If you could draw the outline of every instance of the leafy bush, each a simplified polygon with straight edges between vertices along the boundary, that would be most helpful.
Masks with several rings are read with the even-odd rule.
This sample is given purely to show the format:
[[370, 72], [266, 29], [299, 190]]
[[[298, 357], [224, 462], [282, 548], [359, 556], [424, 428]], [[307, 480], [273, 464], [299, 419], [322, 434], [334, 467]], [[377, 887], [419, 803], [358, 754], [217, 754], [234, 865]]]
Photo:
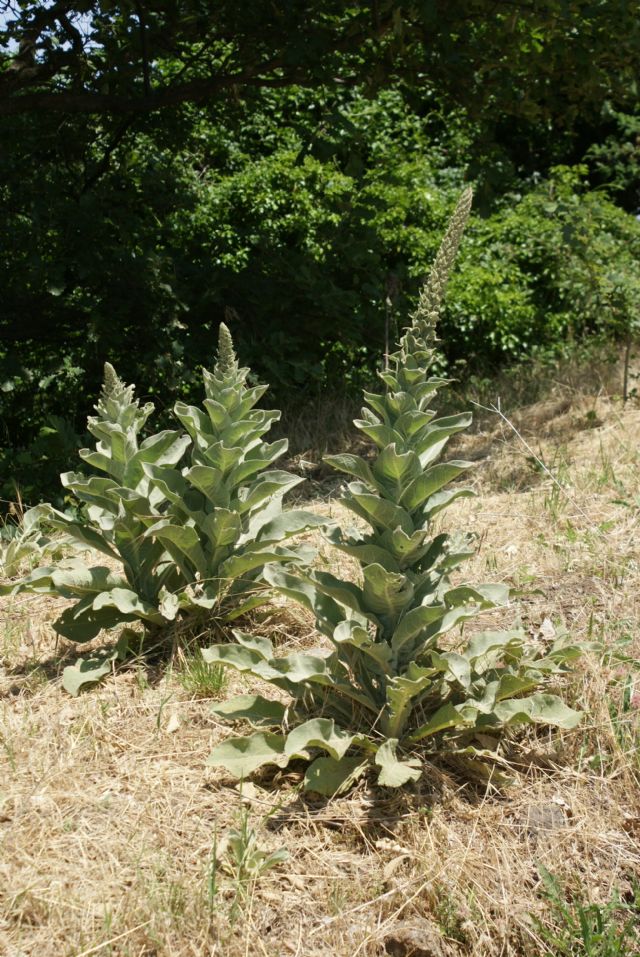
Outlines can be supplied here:
[[640, 310], [640, 283], [636, 266], [640, 255], [640, 224], [600, 192], [589, 190], [584, 182], [585, 168], [557, 167], [548, 180], [522, 196], [517, 196], [488, 218], [472, 221], [461, 255], [460, 271], [452, 278], [451, 300], [444, 311], [442, 325], [448, 359], [461, 359], [476, 370], [527, 357], [538, 351], [557, 349], [590, 336], [619, 339], [638, 329]]
[[277, 590], [313, 611], [318, 629], [333, 643], [330, 655], [297, 653], [279, 658], [268, 639], [236, 632], [236, 644], [214, 645], [203, 652], [206, 662], [230, 666], [274, 685], [289, 696], [290, 702], [270, 701], [260, 696], [243, 695], [214, 708], [214, 713], [229, 720], [243, 719], [282, 731], [261, 730], [248, 737], [228, 738], [214, 749], [208, 761], [242, 778], [266, 763], [285, 767], [293, 757], [309, 760], [304, 787], [328, 795], [345, 789], [371, 766], [377, 770], [379, 785], [400, 786], [421, 776], [424, 753], [432, 757], [444, 752], [479, 773], [491, 774], [503, 730], [514, 725], [533, 722], [572, 728], [581, 718], [557, 696], [542, 690], [548, 677], [561, 673], [578, 650], [559, 640], [544, 655], [527, 640], [522, 630], [481, 632], [469, 640], [444, 638], [454, 628], [485, 610], [507, 602], [508, 588], [497, 585], [451, 585], [449, 574], [471, 553], [468, 535], [432, 534], [435, 517], [469, 489], [450, 485], [470, 464], [462, 461], [437, 462], [451, 436], [470, 425], [467, 413], [437, 419], [428, 404], [445, 380], [429, 374], [435, 351], [435, 325], [447, 279], [470, 208], [471, 192], [466, 190], [459, 203], [412, 321], [382, 378], [387, 390], [382, 394], [366, 393], [362, 418], [354, 423], [377, 447], [372, 462], [351, 453], [329, 457], [330, 464], [356, 478], [347, 487], [341, 502], [370, 528], [335, 528], [329, 535], [331, 543], [357, 560], [362, 577], [358, 585], [325, 572], [268, 567], [265, 577]]
[[[237, 615], [265, 599], [255, 585], [266, 562], [301, 560], [306, 553], [280, 545], [287, 538], [322, 521], [301, 510], [282, 512], [282, 496], [302, 479], [281, 471], [264, 471], [287, 447], [286, 439], [268, 445], [260, 439], [280, 413], [252, 409], [267, 387], [246, 387], [247, 369], [239, 369], [228, 330], [221, 325], [218, 356], [213, 372], [203, 371], [206, 395], [203, 409], [178, 403], [174, 413], [185, 425], [189, 434], [166, 430], [140, 441], [140, 434], [153, 410], [153, 404], [140, 405], [107, 362], [102, 395], [87, 426], [97, 440], [96, 448], [79, 452], [85, 462], [103, 474], [64, 473], [61, 484], [86, 505], [83, 517], [74, 519], [50, 507], [49, 521], [85, 548], [102, 553], [122, 567], [88, 566], [80, 558], [37, 569], [11, 589], [79, 599], [53, 624], [57, 632], [72, 641], [87, 642], [102, 629], [137, 620], [152, 628], [163, 627], [180, 616], [202, 614], [207, 611]], [[190, 446], [190, 465], [177, 469]]]

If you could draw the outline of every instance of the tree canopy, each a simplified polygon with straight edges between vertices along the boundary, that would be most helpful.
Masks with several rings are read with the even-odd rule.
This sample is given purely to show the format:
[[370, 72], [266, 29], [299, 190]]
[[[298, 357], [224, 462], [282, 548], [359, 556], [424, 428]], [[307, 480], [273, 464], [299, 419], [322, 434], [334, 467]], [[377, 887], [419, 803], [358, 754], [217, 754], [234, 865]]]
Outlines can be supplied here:
[[456, 195], [466, 183], [475, 187], [474, 210], [443, 320], [443, 362], [470, 370], [485, 369], [581, 333], [620, 328], [634, 298], [639, 226], [630, 214], [638, 208], [640, 27], [634, 4], [621, 0], [433, 0], [365, 3], [204, 0], [0, 1], [0, 447], [3, 494], [10, 496], [14, 478], [26, 489], [57, 485], [55, 475], [73, 453], [106, 359], [162, 408], [198, 388], [198, 366], [208, 359], [219, 321], [229, 323], [243, 359], [273, 386], [280, 402], [296, 404], [329, 389], [356, 389], [373, 374], [386, 334], [410, 312]]
[[374, 85], [401, 77], [418, 86], [434, 86], [453, 103], [534, 116], [566, 116], [612, 97], [629, 102], [637, 95], [637, 64], [640, 36], [636, 5], [628, 0], [454, 0], [383, 0], [347, 5], [336, 0], [253, 0], [249, 5], [226, 0], [166, 0], [150, 3], [145, 0], [52, 0], [4, 0], [0, 46], [0, 116], [41, 110], [68, 113], [147, 113], [187, 103], [203, 104], [215, 98], [241, 98], [257, 88], [365, 83]]

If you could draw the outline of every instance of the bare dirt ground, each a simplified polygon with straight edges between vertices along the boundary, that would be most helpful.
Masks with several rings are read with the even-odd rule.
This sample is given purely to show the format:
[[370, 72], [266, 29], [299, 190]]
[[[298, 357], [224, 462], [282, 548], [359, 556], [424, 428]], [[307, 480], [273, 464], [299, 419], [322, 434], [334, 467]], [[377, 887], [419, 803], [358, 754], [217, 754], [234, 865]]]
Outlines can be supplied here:
[[[563, 628], [590, 647], [564, 691], [570, 703], [585, 710], [583, 723], [575, 732], [522, 734], [515, 745], [514, 785], [501, 792], [468, 784], [429, 766], [412, 790], [399, 794], [362, 785], [345, 797], [327, 802], [300, 797], [298, 771], [265, 775], [242, 794], [224, 774], [204, 767], [210, 747], [230, 731], [209, 713], [211, 698], [248, 687], [237, 677], [223, 688], [199, 664], [194, 643], [176, 640], [172, 657], [141, 658], [74, 700], [61, 689], [60, 672], [79, 652], [57, 641], [50, 625], [63, 603], [43, 598], [6, 598], [0, 608], [0, 952], [8, 957], [199, 957], [203, 955], [274, 955], [364, 957], [383, 954], [431, 957], [565, 954], [640, 955], [640, 756], [640, 411], [635, 403], [565, 391], [514, 415], [512, 427], [496, 415], [485, 415], [482, 431], [460, 441], [454, 453], [478, 461], [473, 478], [478, 498], [462, 500], [447, 512], [447, 527], [466, 527], [478, 534], [478, 553], [464, 570], [468, 581], [507, 581], [517, 593], [500, 624], [520, 621], [543, 641]], [[291, 606], [270, 608], [254, 626], [286, 647], [318, 644], [311, 622]], [[259, 873], [239, 870], [225, 845], [233, 828], [252, 832], [255, 846], [270, 852], [286, 847], [289, 859]], [[580, 913], [615, 941], [625, 934], [623, 949], [586, 949]], [[319, 490], [315, 508], [336, 517], [340, 511], [333, 486]], [[333, 564], [336, 555], [320, 542], [321, 555]]]

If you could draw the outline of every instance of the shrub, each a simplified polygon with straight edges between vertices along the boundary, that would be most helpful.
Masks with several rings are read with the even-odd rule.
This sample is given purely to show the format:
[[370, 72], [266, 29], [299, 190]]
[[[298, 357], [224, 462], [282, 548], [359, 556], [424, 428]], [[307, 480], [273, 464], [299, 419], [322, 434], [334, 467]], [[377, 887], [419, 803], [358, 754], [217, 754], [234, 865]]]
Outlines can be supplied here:
[[333, 529], [329, 541], [358, 561], [362, 578], [356, 585], [328, 573], [270, 566], [265, 575], [274, 588], [313, 611], [318, 629], [332, 642], [332, 653], [276, 656], [268, 639], [236, 632], [236, 644], [215, 645], [203, 651], [206, 660], [245, 671], [287, 693], [289, 701], [270, 701], [259, 695], [243, 695], [214, 708], [215, 714], [230, 720], [247, 719], [266, 728], [250, 736], [229, 738], [215, 748], [208, 761], [242, 778], [266, 763], [285, 767], [293, 757], [309, 760], [304, 787], [325, 794], [339, 793], [370, 768], [375, 768], [379, 785], [400, 786], [421, 776], [423, 759], [445, 753], [481, 773], [492, 774], [502, 732], [513, 725], [533, 722], [572, 728], [581, 716], [543, 688], [548, 677], [561, 673], [578, 650], [559, 640], [543, 655], [530, 644], [521, 630], [480, 632], [469, 640], [446, 638], [454, 627], [508, 600], [508, 588], [497, 585], [452, 585], [449, 575], [471, 552], [468, 534], [433, 533], [434, 518], [458, 498], [472, 492], [451, 482], [469, 467], [462, 461], [437, 462], [451, 436], [470, 425], [468, 413], [438, 419], [428, 405], [445, 380], [429, 374], [435, 351], [435, 326], [446, 283], [471, 204], [471, 192], [464, 192], [444, 239], [413, 320], [381, 377], [387, 390], [381, 394], [365, 393], [366, 407], [356, 425], [376, 446], [373, 461], [349, 454], [330, 456], [329, 463], [356, 478], [346, 488], [341, 502], [369, 528]]

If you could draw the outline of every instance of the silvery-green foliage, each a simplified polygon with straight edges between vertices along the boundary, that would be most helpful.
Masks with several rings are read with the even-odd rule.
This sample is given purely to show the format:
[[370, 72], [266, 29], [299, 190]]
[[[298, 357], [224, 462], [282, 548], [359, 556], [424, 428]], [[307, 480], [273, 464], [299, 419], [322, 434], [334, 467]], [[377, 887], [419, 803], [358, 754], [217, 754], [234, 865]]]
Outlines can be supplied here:
[[[82, 518], [73, 519], [49, 507], [48, 521], [84, 547], [120, 563], [122, 570], [103, 565], [90, 567], [78, 557], [55, 566], [38, 568], [10, 590], [47, 594], [79, 599], [54, 623], [57, 632], [71, 640], [83, 642], [94, 638], [100, 630], [139, 619], [148, 627], [162, 627], [178, 617], [215, 610], [218, 615], [235, 616], [265, 600], [264, 587], [259, 585], [265, 563], [302, 561], [310, 553], [302, 547], [292, 548], [282, 543], [303, 530], [323, 523], [322, 519], [300, 510], [282, 511], [283, 495], [302, 479], [268, 467], [287, 450], [286, 439], [269, 444], [261, 439], [281, 413], [254, 409], [267, 387], [246, 385], [249, 371], [238, 366], [228, 328], [221, 326], [218, 357], [212, 372], [203, 370], [206, 397], [201, 408], [178, 402], [173, 411], [188, 433], [167, 430], [140, 441], [140, 434], [154, 408], [135, 399], [133, 386], [125, 386], [107, 362], [103, 390], [87, 427], [97, 440], [95, 450], [82, 449], [79, 456], [101, 474], [64, 473], [61, 482], [86, 507]], [[180, 466], [190, 446], [187, 465]]]
[[217, 358], [213, 371], [204, 371], [205, 397], [202, 408], [178, 402], [174, 411], [191, 438], [188, 467], [171, 469], [151, 463], [145, 465], [146, 474], [167, 503], [163, 516], [149, 526], [144, 535], [163, 544], [188, 586], [179, 595], [180, 607], [218, 608], [228, 617], [234, 617], [265, 600], [264, 587], [259, 585], [266, 563], [297, 562], [309, 556], [308, 549], [287, 547], [283, 542], [307, 528], [324, 524], [322, 519], [301, 510], [283, 511], [283, 496], [303, 480], [285, 471], [269, 468], [287, 449], [286, 438], [269, 444], [262, 439], [281, 412], [254, 408], [268, 387], [247, 384], [249, 369], [239, 367], [228, 328], [221, 323]]
[[91, 566], [79, 557], [48, 567], [38, 568], [15, 586], [13, 590], [44, 594], [49, 593], [76, 600], [53, 625], [58, 633], [73, 641], [87, 642], [101, 631], [125, 622], [140, 620], [149, 626], [161, 626], [176, 617], [173, 591], [184, 583], [161, 542], [146, 536], [147, 525], [161, 515], [166, 503], [162, 494], [150, 481], [144, 466], [171, 467], [183, 456], [190, 439], [178, 432], [167, 430], [140, 441], [140, 434], [154, 408], [150, 403], [141, 407], [132, 387], [122, 384], [111, 365], [106, 363], [103, 388], [94, 415], [88, 419], [88, 429], [97, 440], [95, 448], [79, 450], [80, 457], [101, 474], [63, 473], [61, 482], [85, 507], [84, 517], [72, 518], [50, 507], [47, 513], [49, 523], [62, 531], [79, 546], [104, 555], [120, 564], [122, 570], [103, 565]]
[[48, 506], [38, 505], [25, 511], [18, 522], [10, 519], [0, 526], [0, 578], [10, 579], [47, 557], [53, 556], [63, 551], [67, 543], [58, 538], [52, 539], [48, 532], [43, 530], [42, 523], [49, 513]]
[[283, 767], [294, 757], [310, 760], [304, 786], [328, 795], [345, 789], [370, 767], [382, 786], [400, 786], [420, 776], [425, 757], [447, 753], [483, 772], [498, 755], [490, 746], [505, 728], [518, 723], [538, 722], [572, 728], [581, 716], [544, 689], [552, 676], [563, 671], [578, 651], [562, 639], [543, 652], [520, 631], [482, 632], [467, 640], [453, 630], [483, 611], [508, 602], [508, 588], [500, 585], [452, 585], [449, 574], [471, 554], [469, 536], [436, 531], [433, 520], [457, 498], [472, 494], [468, 488], [450, 484], [470, 466], [459, 460], [439, 461], [449, 439], [471, 423], [469, 413], [438, 418], [429, 406], [444, 380], [429, 374], [434, 355], [435, 321], [471, 201], [469, 191], [461, 199], [412, 322], [382, 377], [384, 393], [365, 393], [366, 406], [355, 426], [375, 444], [372, 460], [351, 454], [329, 456], [327, 462], [352, 477], [341, 500], [360, 522], [330, 533], [330, 542], [358, 562], [362, 574], [356, 584], [326, 572], [270, 566], [265, 575], [274, 588], [313, 612], [318, 630], [330, 640], [330, 653], [276, 655], [269, 640], [236, 632], [236, 643], [211, 647], [204, 652], [206, 661], [220, 663], [269, 682], [289, 696], [286, 704], [246, 694], [214, 709], [217, 715], [230, 720], [246, 719], [262, 728], [251, 736], [227, 739], [214, 749], [209, 761], [242, 778], [268, 762]]

